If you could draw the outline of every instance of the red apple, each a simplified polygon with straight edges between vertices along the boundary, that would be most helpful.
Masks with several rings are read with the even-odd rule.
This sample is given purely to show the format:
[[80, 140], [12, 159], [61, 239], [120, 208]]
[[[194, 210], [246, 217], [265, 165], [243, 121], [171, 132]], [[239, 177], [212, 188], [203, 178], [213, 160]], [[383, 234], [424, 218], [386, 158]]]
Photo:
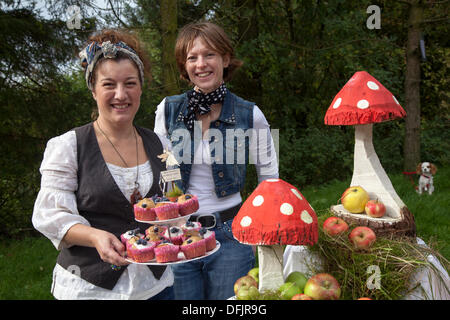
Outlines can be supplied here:
[[251, 276], [247, 275], [242, 277], [237, 280], [236, 281], [234, 285], [234, 291], [237, 297], [239, 298], [239, 296], [247, 295], [248, 292], [251, 287], [255, 287], [256, 289], [258, 288], [258, 284], [255, 279]]
[[378, 218], [383, 217], [386, 212], [386, 208], [384, 204], [377, 199], [377, 200], [370, 200], [366, 203], [365, 208], [365, 213], [371, 217]]
[[353, 244], [355, 248], [360, 249], [366, 250], [369, 249], [376, 240], [376, 235], [373, 230], [367, 227], [361, 226], [357, 226], [359, 227], [354, 228], [349, 235], [349, 241]]
[[339, 235], [347, 231], [349, 227], [347, 223], [342, 219], [337, 217], [329, 217], [324, 221], [323, 226], [323, 231], [328, 234], [332, 236]]
[[338, 282], [332, 275], [325, 273], [319, 273], [310, 278], [305, 285], [304, 294], [310, 297], [314, 300], [335, 300], [339, 299], [341, 292], [340, 286]]
[[365, 206], [369, 199], [368, 193], [360, 186], [353, 186], [346, 189], [341, 197], [341, 202], [344, 208], [348, 211], [352, 213], [360, 213], [364, 212]]
[[373, 300], [367, 297], [362, 297], [356, 300]]
[[313, 300], [313, 299], [305, 294], [297, 294], [293, 296], [291, 300]]

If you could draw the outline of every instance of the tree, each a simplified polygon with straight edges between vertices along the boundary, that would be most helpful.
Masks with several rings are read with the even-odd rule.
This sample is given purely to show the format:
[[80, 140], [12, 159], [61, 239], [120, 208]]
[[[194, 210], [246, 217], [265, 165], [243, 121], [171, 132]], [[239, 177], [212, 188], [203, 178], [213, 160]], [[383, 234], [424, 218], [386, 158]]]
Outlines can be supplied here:
[[162, 48], [161, 57], [163, 85], [164, 95], [167, 96], [178, 94], [180, 90], [178, 83], [178, 73], [175, 58], [175, 45], [177, 34], [177, 0], [160, 0], [160, 7], [161, 35]]

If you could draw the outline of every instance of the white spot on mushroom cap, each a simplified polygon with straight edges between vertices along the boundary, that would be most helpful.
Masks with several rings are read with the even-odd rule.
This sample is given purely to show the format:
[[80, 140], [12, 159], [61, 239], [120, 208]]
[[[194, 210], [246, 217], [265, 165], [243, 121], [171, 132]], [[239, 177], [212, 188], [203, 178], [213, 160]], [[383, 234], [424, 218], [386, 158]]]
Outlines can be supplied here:
[[361, 101], [360, 99], [357, 103], [357, 107], [360, 109], [365, 109], [369, 107], [369, 102], [367, 100], [363, 99]]
[[374, 82], [372, 81], [368, 81], [367, 83], [367, 87], [371, 89], [372, 90], [379, 90], [379, 86]]
[[296, 196], [301, 200], [303, 200], [303, 199], [300, 193], [295, 189], [291, 188], [291, 190], [294, 194]]
[[294, 211], [294, 209], [292, 205], [288, 203], [283, 203], [280, 207], [280, 212], [285, 215], [291, 215]]
[[264, 197], [261, 195], [259, 195], [255, 197], [252, 202], [253, 206], [257, 207], [260, 206], [264, 203]]
[[313, 221], [313, 219], [309, 213], [305, 210], [304, 209], [301, 213], [301, 217], [300, 215], [301, 220], [308, 224], [311, 224]]
[[392, 96], [393, 99], [396, 103], [397, 104], [399, 105], [399, 103], [397, 99], [396, 100], [395, 96]]
[[342, 101], [342, 98], [339, 97], [335, 102], [333, 105], [333, 109], [337, 109], [340, 105]]
[[244, 216], [241, 220], [240, 225], [243, 227], [247, 227], [251, 225], [252, 221], [252, 219], [248, 216]]
[[264, 181], [271, 182], [277, 182], [280, 180], [278, 179], [268, 179]]

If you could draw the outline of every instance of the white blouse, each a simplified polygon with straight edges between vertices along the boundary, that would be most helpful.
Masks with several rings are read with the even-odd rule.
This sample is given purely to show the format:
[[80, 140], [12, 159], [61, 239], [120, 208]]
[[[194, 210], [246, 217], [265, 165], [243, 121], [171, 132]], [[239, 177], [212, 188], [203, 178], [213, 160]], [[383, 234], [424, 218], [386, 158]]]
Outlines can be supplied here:
[[[224, 210], [232, 207], [243, 201], [239, 192], [224, 197], [218, 198], [215, 192], [215, 188], [212, 172], [209, 139], [203, 139], [202, 142], [195, 151], [194, 158], [194, 162], [191, 169], [189, 184], [187, 192], [196, 195], [199, 200], [199, 214], [206, 214]], [[259, 138], [266, 133], [269, 138], [250, 145], [249, 152], [249, 158], [251, 162], [255, 164], [259, 183], [264, 180], [271, 178], [278, 178], [278, 164], [274, 141], [270, 133], [270, 127], [262, 111], [254, 104], [253, 113], [253, 128], [257, 130]], [[157, 106], [154, 131], [159, 135], [169, 139], [167, 130], [165, 124], [165, 98], [163, 101]]]
[[[40, 169], [41, 175], [41, 187], [34, 206], [32, 221], [34, 227], [48, 238], [49, 238], [58, 251], [67, 246], [62, 240], [68, 230], [75, 224], [81, 224], [90, 226], [89, 222], [78, 213], [75, 192], [77, 188], [77, 144], [75, 131], [70, 131], [62, 135], [49, 140], [46, 147]], [[53, 274], [52, 294], [58, 299], [147, 299], [157, 294], [167, 287], [173, 285], [173, 274], [169, 266], [161, 277], [158, 281], [146, 265], [130, 264], [122, 274], [112, 291], [93, 285], [71, 272], [56, 264]], [[133, 192], [136, 172], [136, 168], [124, 168], [107, 163], [108, 167], [118, 186], [128, 200]], [[153, 175], [149, 160], [146, 163], [139, 165], [139, 175], [138, 180], [140, 194], [147, 194], [153, 181]], [[160, 138], [164, 146], [168, 145], [166, 139]]]

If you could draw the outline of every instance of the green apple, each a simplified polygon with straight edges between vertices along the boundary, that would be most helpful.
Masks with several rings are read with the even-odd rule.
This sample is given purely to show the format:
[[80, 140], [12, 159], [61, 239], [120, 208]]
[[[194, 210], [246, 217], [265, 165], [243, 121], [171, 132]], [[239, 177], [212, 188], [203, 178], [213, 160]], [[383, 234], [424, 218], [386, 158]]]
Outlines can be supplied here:
[[293, 299], [291, 298], [297, 294], [298, 294], [302, 293], [301, 289], [293, 283], [291, 282], [287, 282], [282, 285], [278, 289], [283, 299], [289, 300]]
[[248, 276], [249, 275], [254, 278], [258, 283], [259, 281], [259, 267], [256, 267], [252, 269], [248, 272]]
[[341, 197], [341, 202], [344, 208], [348, 211], [352, 213], [363, 213], [365, 210], [365, 205], [369, 200], [369, 196], [366, 190], [365, 190], [360, 186], [353, 186], [346, 189]]
[[301, 291], [300, 293], [303, 293], [304, 289], [305, 286], [308, 279], [308, 277], [304, 274], [298, 271], [292, 271], [285, 280], [285, 282], [291, 282], [295, 284]]

